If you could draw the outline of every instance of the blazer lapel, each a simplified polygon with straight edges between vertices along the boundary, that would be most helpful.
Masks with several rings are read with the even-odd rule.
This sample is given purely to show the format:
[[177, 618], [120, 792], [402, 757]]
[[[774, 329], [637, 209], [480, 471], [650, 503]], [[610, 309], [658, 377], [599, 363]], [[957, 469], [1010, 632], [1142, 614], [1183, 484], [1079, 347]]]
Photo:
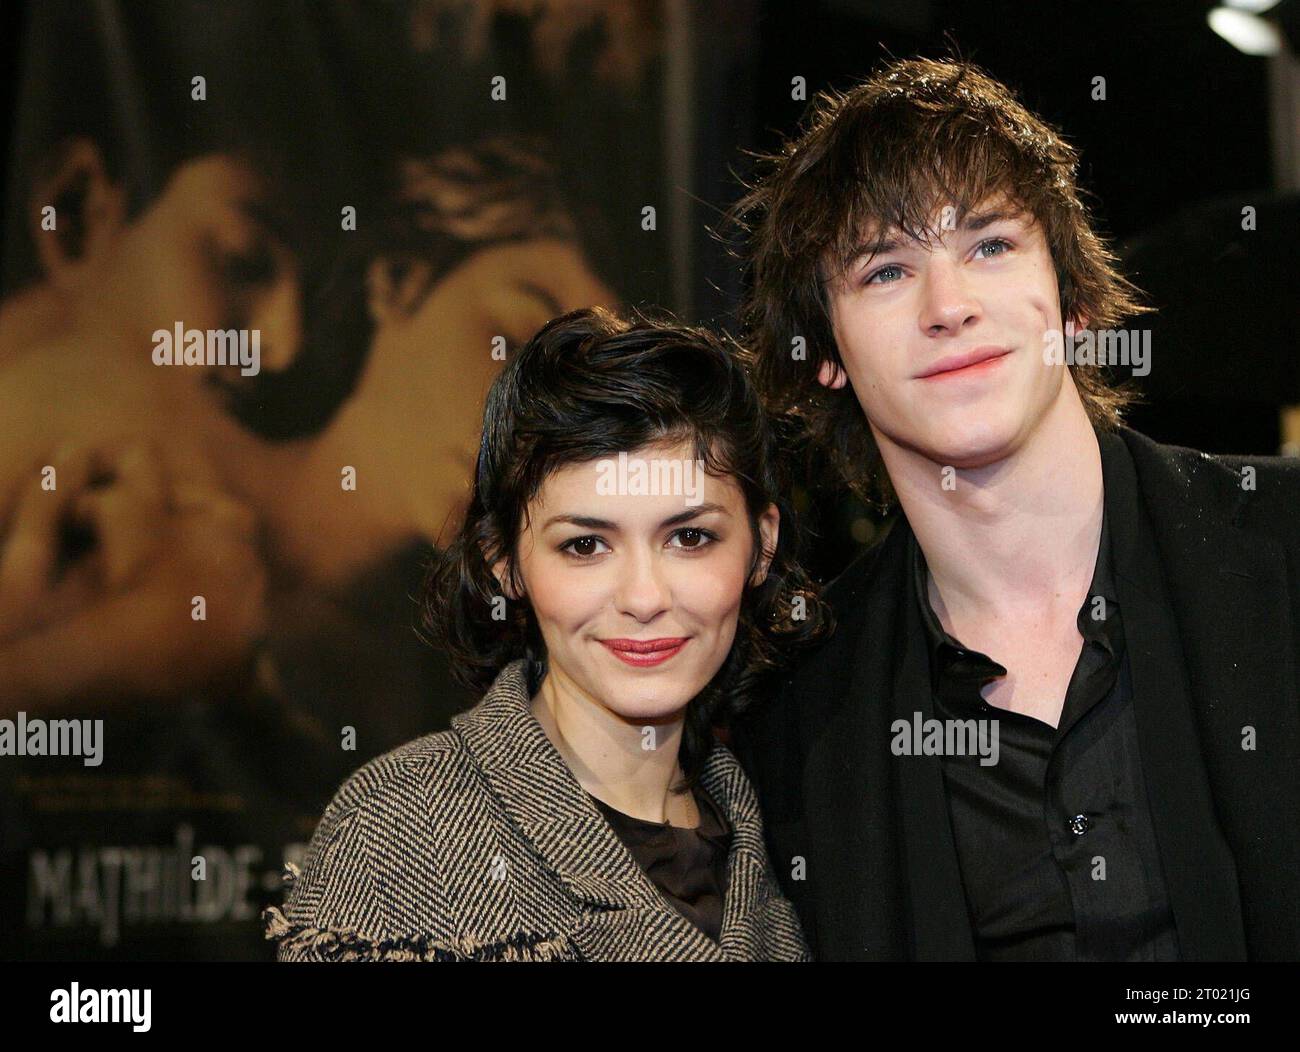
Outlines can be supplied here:
[[[910, 913], [914, 958], [918, 960], [976, 960], [974, 941], [955, 844], [940, 757], [934, 755], [890, 756], [899, 773], [899, 809], [910, 894]], [[902, 627], [894, 696], [890, 706], [893, 719], [912, 725], [918, 712], [922, 722], [935, 718], [929, 658], [922, 642], [924, 627], [905, 571], [898, 592], [900, 602], [896, 620]], [[910, 563], [905, 557], [898, 560], [899, 569], [905, 570]]]
[[926, 655], [916, 644], [915, 608], [907, 578], [908, 525], [900, 515], [883, 541], [866, 587], [843, 589], [834, 598], [842, 639], [851, 649], [838, 657], [849, 665], [849, 675], [831, 679], [835, 685], [803, 719], [814, 729], [804, 770], [810, 877], [817, 890], [819, 957], [836, 960], [885, 959], [974, 960], [974, 949], [938, 757], [895, 757], [890, 750], [893, 720], [933, 714]]
[[[1124, 431], [1164, 572], [1163, 579], [1179, 631], [1193, 713], [1165, 711], [1166, 695], [1154, 665], [1149, 683], [1138, 683], [1139, 665], [1133, 665], [1136, 708], [1152, 806], [1162, 853], [1173, 861], [1171, 899], [1184, 941], [1184, 917], [1192, 918], [1184, 955], [1214, 960], [1244, 957], [1241, 935], [1243, 914], [1254, 956], [1290, 956], [1300, 941], [1295, 904], [1300, 898], [1300, 838], [1282, 816], [1300, 817], [1300, 786], [1294, 768], [1295, 751], [1300, 745], [1300, 718], [1285, 556], [1278, 542], [1238, 526], [1246, 497], [1239, 475], [1206, 457], [1161, 447], [1133, 432]], [[1195, 818], [1198, 813], [1217, 817], [1236, 858], [1218, 859]], [[1202, 759], [1197, 781], [1189, 783], [1183, 773], [1190, 758]], [[1129, 570], [1133, 578], [1149, 572], [1150, 562]], [[1237, 879], [1248, 894], [1244, 901], [1237, 896]], [[1169, 464], [1169, 457], [1185, 455], [1185, 463]]]
[[[834, 961], [887, 960], [906, 956], [905, 896], [888, 740], [889, 656], [893, 637], [892, 603], [883, 611], [879, 578], [896, 560], [897, 524], [866, 565], [852, 567], [827, 592], [839, 624], [829, 646], [805, 660], [807, 682], [795, 698], [797, 727], [786, 730], [805, 738], [800, 772], [802, 828], [786, 840], [790, 851], [806, 861], [807, 898], [814, 915], [817, 959]], [[792, 859], [774, 859], [775, 866], [789, 865]]]
[[[663, 960], [722, 961], [727, 943], [744, 942], [746, 918], [729, 892], [723, 909], [732, 915], [733, 931], [723, 930], [722, 944], [716, 943], [668, 904], [591, 801], [530, 710], [525, 661], [521, 658], [504, 668], [478, 707], [452, 719], [452, 727], [461, 735], [492, 789], [524, 836], [582, 907], [582, 918], [568, 936], [585, 958], [597, 960]], [[743, 890], [753, 885], [749, 859], [733, 850], [728, 864]], [[726, 779], [716, 771], [715, 785]]]
[[810, 953], [792, 909], [783, 915], [764, 909], [770, 896], [779, 893], [772, 881], [762, 829], [762, 820], [755, 792], [739, 763], [728, 749], [719, 745], [713, 749], [700, 775], [700, 784], [725, 813], [732, 830], [727, 866], [728, 872], [720, 939], [721, 952], [730, 960], [756, 960], [776, 958], [784, 960], [810, 959]]
[[1177, 932], [1181, 957], [1186, 960], [1241, 959], [1245, 956], [1235, 864], [1216, 820], [1213, 796], [1207, 781], [1178, 631], [1161, 573], [1151, 572], [1161, 560], [1140, 499], [1135, 470], [1122, 441], [1100, 433], [1108, 507], [1124, 510], [1110, 516], [1117, 592], [1132, 680], [1134, 712], [1142, 770], [1166, 888]]

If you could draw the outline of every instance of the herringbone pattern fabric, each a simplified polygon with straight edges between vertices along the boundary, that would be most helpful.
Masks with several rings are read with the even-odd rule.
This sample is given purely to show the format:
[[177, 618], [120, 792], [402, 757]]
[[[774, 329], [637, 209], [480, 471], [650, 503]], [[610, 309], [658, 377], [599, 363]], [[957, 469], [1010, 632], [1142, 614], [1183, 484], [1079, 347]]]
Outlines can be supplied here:
[[733, 828], [721, 940], [715, 943], [666, 903], [586, 795], [530, 711], [524, 660], [505, 667], [477, 707], [453, 719], [451, 730], [422, 737], [365, 764], [338, 789], [313, 836], [302, 872], [286, 867], [290, 888], [284, 908], [263, 911], [266, 935], [278, 942], [278, 960], [809, 960], [809, 952], [791, 904], [781, 896], [766, 855], [755, 794], [735, 757], [720, 744], [711, 752], [700, 780], [727, 815]]

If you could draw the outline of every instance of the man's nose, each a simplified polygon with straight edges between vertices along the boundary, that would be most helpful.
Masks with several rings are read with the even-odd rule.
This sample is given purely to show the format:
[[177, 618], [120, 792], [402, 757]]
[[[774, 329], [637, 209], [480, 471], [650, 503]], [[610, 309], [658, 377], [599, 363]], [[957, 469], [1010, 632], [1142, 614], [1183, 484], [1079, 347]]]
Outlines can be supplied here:
[[938, 336], [947, 333], [956, 333], [979, 316], [979, 305], [957, 262], [937, 257], [927, 266], [923, 281], [923, 301], [921, 309], [920, 324], [927, 335]]

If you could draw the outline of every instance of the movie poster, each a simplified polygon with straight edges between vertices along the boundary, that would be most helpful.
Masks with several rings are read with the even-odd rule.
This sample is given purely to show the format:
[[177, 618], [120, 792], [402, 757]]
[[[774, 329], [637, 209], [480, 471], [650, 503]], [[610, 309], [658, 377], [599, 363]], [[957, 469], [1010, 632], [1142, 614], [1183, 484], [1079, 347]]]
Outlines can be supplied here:
[[257, 915], [282, 895], [282, 862], [299, 860], [333, 790], [365, 760], [436, 729], [472, 702], [418, 631], [424, 563], [467, 499], [485, 392], [508, 354], [553, 315], [583, 306], [675, 302], [671, 265], [689, 266], [666, 229], [674, 207], [665, 102], [680, 5], [494, 2], [326, 3], [59, 3], [33, 4], [27, 26], [4, 239], [0, 342], [0, 712], [12, 728], [0, 792], [0, 951], [6, 959], [273, 959]]

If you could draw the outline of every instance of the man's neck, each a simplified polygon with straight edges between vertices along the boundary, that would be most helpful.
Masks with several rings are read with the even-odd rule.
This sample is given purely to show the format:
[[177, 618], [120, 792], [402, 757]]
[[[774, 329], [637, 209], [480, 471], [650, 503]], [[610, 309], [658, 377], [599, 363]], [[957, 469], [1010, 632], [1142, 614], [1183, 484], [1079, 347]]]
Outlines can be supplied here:
[[1100, 538], [1103, 510], [1103, 484], [1100, 452], [1094, 431], [1068, 373], [1059, 396], [1024, 441], [1006, 456], [990, 464], [947, 472], [927, 456], [877, 437], [889, 476], [930, 569], [932, 598], [942, 597], [936, 608], [946, 625], [991, 616], [999, 620], [1038, 619], [1076, 609], [1091, 580]]

